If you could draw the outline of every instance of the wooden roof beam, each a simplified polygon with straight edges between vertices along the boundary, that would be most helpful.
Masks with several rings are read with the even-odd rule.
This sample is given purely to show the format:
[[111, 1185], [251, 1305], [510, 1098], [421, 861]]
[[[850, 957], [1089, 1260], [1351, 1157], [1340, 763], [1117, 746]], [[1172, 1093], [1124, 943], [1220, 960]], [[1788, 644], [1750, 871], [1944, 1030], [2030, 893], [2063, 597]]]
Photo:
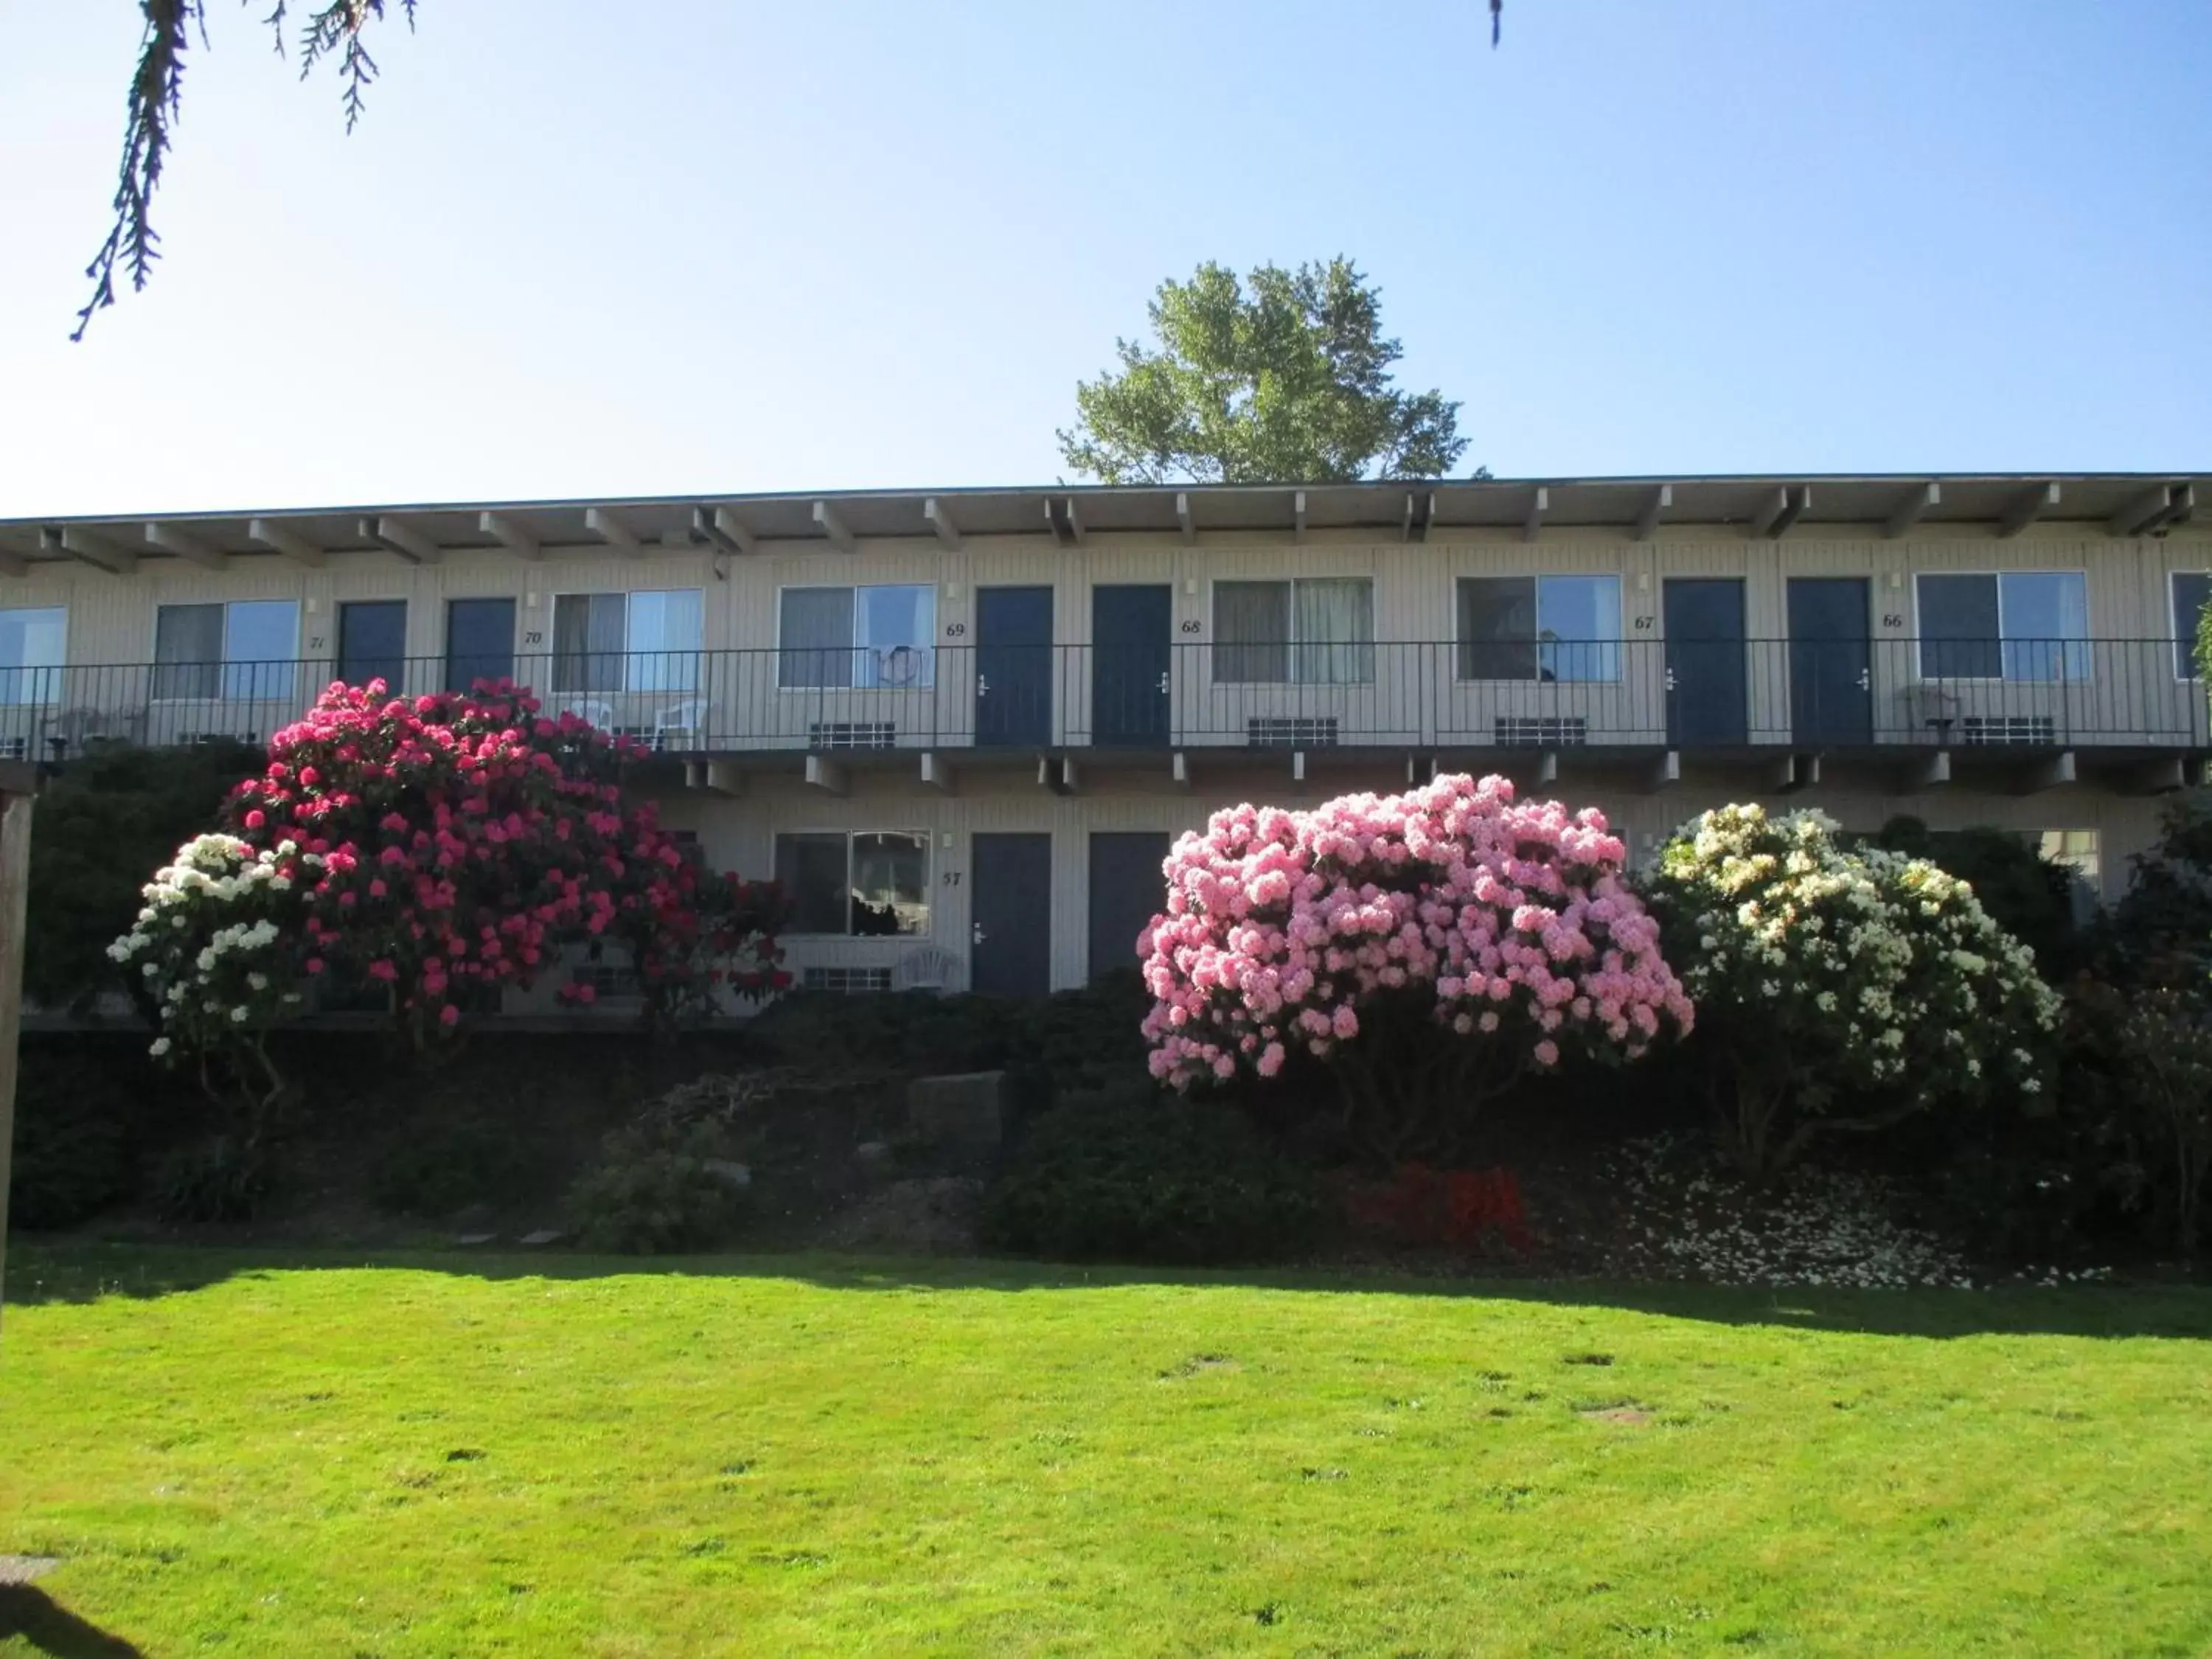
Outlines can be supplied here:
[[247, 535], [250, 540], [304, 568], [320, 568], [327, 562], [325, 550], [289, 526], [274, 520], [255, 519], [249, 522]]
[[1903, 538], [1917, 526], [1927, 511], [1942, 502], [1941, 483], [1932, 481], [1923, 485], [1916, 487], [1892, 513], [1883, 526], [1882, 535], [1885, 539], [1894, 540]]
[[1750, 532], [1753, 539], [1780, 539], [1809, 507], [1810, 491], [1808, 486], [1778, 487], [1763, 500], [1751, 520]]
[[542, 562], [544, 556], [543, 547], [538, 538], [521, 525], [506, 515], [487, 510], [479, 514], [479, 531], [490, 536], [526, 562]]
[[945, 503], [934, 497], [925, 500], [922, 514], [932, 527], [939, 542], [949, 550], [958, 551], [962, 544], [961, 533]]
[[2154, 486], [2134, 498], [2108, 521], [2107, 529], [2113, 537], [2124, 538], [2152, 534], [2176, 521], [2186, 521], [2193, 512], [2194, 500], [2192, 486], [2178, 483]]
[[41, 550], [59, 553], [120, 577], [136, 574], [138, 556], [88, 529], [73, 526], [58, 530], [40, 530]]
[[2062, 498], [2062, 486], [2055, 480], [2034, 485], [2015, 499], [2005, 511], [1998, 524], [1998, 538], [2008, 539], [2018, 537], [2049, 510], [2059, 505]]
[[362, 519], [359, 528], [362, 538], [374, 541], [405, 561], [418, 566], [435, 566], [442, 563], [445, 550], [414, 528], [392, 515]]
[[1535, 489], [1522, 525], [1521, 539], [1524, 543], [1534, 543], [1538, 539], [1543, 516], [1549, 511], [1548, 488], [1540, 486]]
[[149, 521], [143, 528], [144, 542], [150, 547], [218, 574], [228, 568], [228, 556], [179, 526]]
[[719, 553], [732, 556], [751, 556], [757, 549], [757, 540], [751, 530], [726, 507], [710, 510], [703, 506], [694, 508], [691, 529], [697, 538], [714, 546]]
[[641, 541], [635, 531], [613, 507], [594, 507], [586, 509], [585, 524], [586, 531], [616, 550], [629, 557], [638, 557], [642, 550]]
[[816, 500], [812, 507], [812, 520], [826, 538], [840, 551], [849, 554], [856, 551], [856, 543], [853, 535], [827, 500]]
[[1638, 543], [1648, 542], [1652, 539], [1662, 515], [1673, 504], [1672, 483], [1662, 483], [1655, 489], [1642, 507], [1636, 523], [1633, 538]]

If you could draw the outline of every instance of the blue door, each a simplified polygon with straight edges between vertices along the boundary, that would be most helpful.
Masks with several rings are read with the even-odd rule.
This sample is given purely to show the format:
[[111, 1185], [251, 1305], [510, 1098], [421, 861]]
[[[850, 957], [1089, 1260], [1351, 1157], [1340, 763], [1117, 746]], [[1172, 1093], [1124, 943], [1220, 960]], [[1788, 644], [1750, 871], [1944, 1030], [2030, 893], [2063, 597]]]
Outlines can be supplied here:
[[972, 867], [970, 988], [979, 994], [1042, 996], [1050, 989], [1051, 836], [1044, 833], [977, 833], [971, 837]]
[[1668, 744], [1676, 747], [1741, 745], [1747, 740], [1744, 583], [1737, 578], [1669, 579], [1664, 583], [1665, 676]]
[[1867, 744], [1872, 742], [1871, 625], [1869, 584], [1864, 578], [1791, 578], [1787, 585], [1793, 742], [1808, 748]]
[[1171, 589], [1166, 585], [1100, 586], [1093, 589], [1092, 739], [1101, 746], [1158, 746], [1168, 742], [1171, 657]]
[[392, 695], [404, 695], [408, 689], [405, 683], [406, 605], [404, 600], [345, 602], [339, 608], [337, 678], [349, 686], [364, 686], [374, 680], [382, 680]]
[[512, 678], [514, 666], [515, 601], [510, 598], [454, 599], [448, 605], [447, 672], [447, 688], [458, 691], [470, 691], [477, 681]]
[[1093, 832], [1089, 840], [1089, 979], [1093, 981], [1116, 970], [1134, 969], [1140, 961], [1135, 951], [1137, 937], [1165, 908], [1166, 881], [1163, 867], [1170, 852], [1170, 839], [1166, 832]]
[[1053, 594], [1049, 586], [979, 588], [976, 596], [975, 743], [980, 746], [1048, 747], [1053, 734]]

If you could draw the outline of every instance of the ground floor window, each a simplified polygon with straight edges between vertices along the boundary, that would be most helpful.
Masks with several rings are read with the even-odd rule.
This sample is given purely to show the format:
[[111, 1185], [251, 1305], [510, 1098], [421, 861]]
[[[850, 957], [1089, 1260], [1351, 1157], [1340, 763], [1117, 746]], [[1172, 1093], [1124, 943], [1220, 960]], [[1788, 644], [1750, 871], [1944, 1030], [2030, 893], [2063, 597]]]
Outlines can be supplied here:
[[923, 831], [817, 831], [776, 836], [775, 845], [775, 877], [793, 902], [790, 934], [886, 937], [925, 935], [930, 928], [930, 837]]
[[2044, 830], [2039, 835], [2039, 850], [2045, 861], [2066, 868], [2071, 876], [2076, 922], [2084, 924], [2092, 920], [2102, 897], [2101, 864], [2099, 831], [2093, 829]]

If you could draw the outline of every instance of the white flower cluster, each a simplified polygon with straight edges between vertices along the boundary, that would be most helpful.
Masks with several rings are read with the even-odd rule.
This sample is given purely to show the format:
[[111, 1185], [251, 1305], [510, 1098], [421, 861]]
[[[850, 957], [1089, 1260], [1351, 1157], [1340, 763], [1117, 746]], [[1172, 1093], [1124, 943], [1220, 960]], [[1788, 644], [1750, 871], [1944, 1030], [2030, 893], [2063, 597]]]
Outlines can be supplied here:
[[150, 1047], [156, 1057], [170, 1052], [176, 1040], [204, 1042], [210, 1028], [244, 1027], [301, 1000], [298, 993], [281, 988], [289, 978], [275, 950], [283, 931], [271, 912], [295, 884], [290, 871], [323, 862], [289, 841], [259, 852], [237, 837], [212, 833], [188, 842], [141, 891], [145, 900], [132, 930], [108, 945], [107, 955], [120, 964], [137, 962], [160, 1011], [164, 1030]]
[[1620, 1147], [1601, 1168], [1620, 1190], [1626, 1222], [1608, 1267], [1631, 1275], [1741, 1285], [1793, 1285], [1856, 1289], [1970, 1288], [1975, 1281], [1965, 1257], [1941, 1239], [1892, 1218], [1890, 1194], [1878, 1180], [1844, 1172], [1802, 1169], [1790, 1172], [1764, 1194], [1750, 1188], [1686, 1136], [1660, 1136]]
[[1929, 862], [1879, 850], [1850, 854], [1836, 845], [1834, 822], [1810, 810], [1773, 820], [1757, 805], [1711, 811], [1685, 828], [1662, 854], [1658, 891], [1697, 930], [1698, 948], [1676, 964], [1696, 1003], [1734, 1007], [1793, 1044], [1793, 1058], [1813, 1065], [1825, 1085], [1977, 1092], [2001, 1077], [2026, 1094], [2043, 1088], [2027, 1040], [2057, 1026], [2060, 1000], [2037, 976], [2032, 953], [1991, 921], [1967, 885]]

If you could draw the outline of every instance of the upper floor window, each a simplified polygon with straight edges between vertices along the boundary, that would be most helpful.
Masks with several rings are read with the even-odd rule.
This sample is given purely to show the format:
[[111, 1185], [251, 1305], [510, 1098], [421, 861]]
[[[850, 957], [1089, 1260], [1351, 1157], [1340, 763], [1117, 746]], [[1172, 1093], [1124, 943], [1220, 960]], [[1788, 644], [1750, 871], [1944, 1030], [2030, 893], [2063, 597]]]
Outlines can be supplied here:
[[1621, 677], [1621, 596], [1620, 578], [1614, 574], [1462, 578], [1457, 584], [1458, 678], [1464, 680], [1537, 680], [1559, 682], [1617, 682]]
[[1999, 680], [2033, 682], [2084, 682], [2094, 675], [2087, 624], [2086, 575], [2077, 571], [2029, 571], [1951, 574], [1922, 574], [1917, 579], [1921, 678]]
[[553, 685], [558, 692], [658, 691], [694, 689], [698, 683], [698, 656], [702, 642], [702, 605], [700, 589], [611, 593], [575, 593], [556, 595], [553, 622]]
[[780, 597], [778, 684], [784, 688], [926, 688], [933, 684], [934, 588], [923, 584], [833, 587], [786, 587]]
[[2176, 678], [2187, 679], [2197, 678], [2195, 659], [2195, 648], [2200, 621], [2208, 605], [2212, 604], [2212, 572], [2173, 572], [2170, 577]]
[[0, 610], [0, 705], [44, 704], [58, 702], [66, 652], [67, 610], [57, 608]]
[[157, 700], [224, 699], [233, 701], [289, 700], [294, 694], [297, 669], [299, 606], [296, 600], [283, 599], [160, 606], [157, 614], [153, 696]]
[[1367, 578], [1299, 579], [1273, 581], [1218, 581], [1213, 587], [1212, 677], [1216, 684], [1355, 684], [1374, 682], [1375, 666], [1372, 582]]
[[924, 934], [929, 929], [929, 835], [920, 831], [833, 831], [778, 835], [775, 839], [775, 872], [793, 906], [786, 930], [789, 933], [871, 937]]

